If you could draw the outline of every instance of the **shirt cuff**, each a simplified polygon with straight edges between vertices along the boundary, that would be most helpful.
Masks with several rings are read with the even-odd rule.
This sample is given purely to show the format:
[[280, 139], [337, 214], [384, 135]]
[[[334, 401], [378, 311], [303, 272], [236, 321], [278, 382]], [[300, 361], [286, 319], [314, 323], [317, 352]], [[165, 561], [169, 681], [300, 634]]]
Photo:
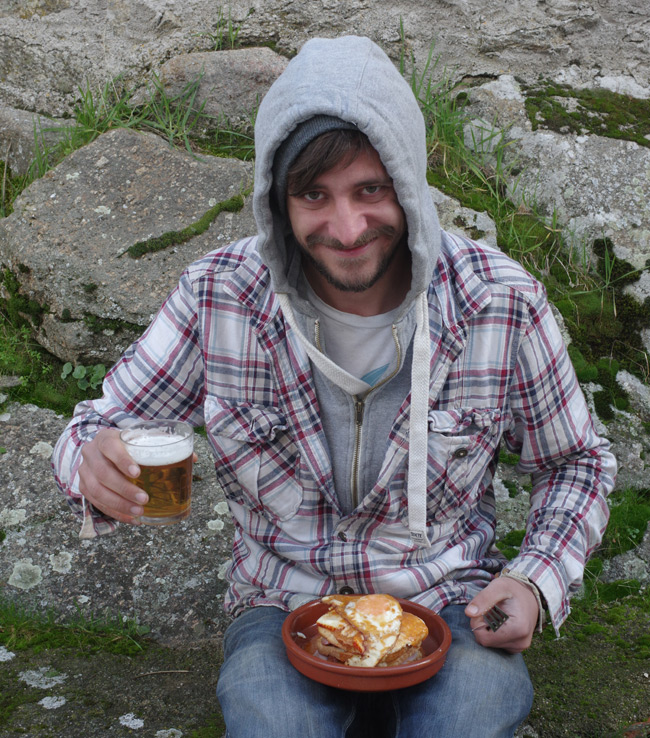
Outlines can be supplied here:
[[526, 577], [538, 589], [542, 601], [545, 605], [551, 622], [557, 635], [559, 635], [559, 629], [570, 613], [570, 609], [568, 596], [569, 586], [563, 567], [553, 558], [543, 556], [536, 552], [532, 552], [519, 555], [509, 562], [506, 568], [511, 572], [516, 572]]

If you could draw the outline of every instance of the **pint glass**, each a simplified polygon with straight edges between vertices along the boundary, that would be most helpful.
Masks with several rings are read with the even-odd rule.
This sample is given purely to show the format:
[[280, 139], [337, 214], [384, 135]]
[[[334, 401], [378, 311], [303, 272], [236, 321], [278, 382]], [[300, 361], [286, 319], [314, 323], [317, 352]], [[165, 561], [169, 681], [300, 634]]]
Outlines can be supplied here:
[[158, 526], [172, 524], [185, 518], [190, 514], [193, 453], [193, 428], [186, 423], [177, 421], [154, 420], [139, 422], [122, 430], [120, 436], [133, 460], [140, 468], [141, 472], [139, 478], [131, 478], [132, 482], [143, 489], [149, 496], [149, 501], [144, 507], [144, 513], [139, 520], [145, 524]]

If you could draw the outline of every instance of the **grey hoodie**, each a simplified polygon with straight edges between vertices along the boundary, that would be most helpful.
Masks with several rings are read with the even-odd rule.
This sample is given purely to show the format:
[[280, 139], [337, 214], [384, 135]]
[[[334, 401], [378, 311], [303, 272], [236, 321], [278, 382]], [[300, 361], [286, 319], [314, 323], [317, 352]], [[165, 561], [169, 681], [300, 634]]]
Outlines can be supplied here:
[[[396, 321], [402, 341], [400, 381], [405, 395], [412, 389], [409, 446], [409, 469], [408, 484], [409, 526], [413, 542], [427, 546], [425, 509], [426, 491], [427, 419], [430, 357], [426, 294], [440, 250], [441, 232], [426, 178], [427, 157], [424, 120], [412, 90], [385, 53], [369, 39], [351, 36], [334, 39], [315, 39], [308, 41], [267, 93], [260, 106], [256, 122], [256, 152], [254, 210], [259, 232], [258, 249], [271, 274], [273, 287], [279, 298], [287, 321], [296, 332], [317, 371], [316, 376], [325, 428], [334, 427], [341, 418], [331, 404], [342, 401], [328, 381], [348, 394], [348, 405], [360, 392], [359, 382], [333, 363], [315, 346], [307, 324], [294, 311], [310, 314], [298, 292], [299, 256], [292, 240], [285, 237], [287, 229], [282, 216], [272, 208], [272, 170], [275, 154], [284, 139], [302, 122], [320, 114], [336, 117], [353, 124], [368, 137], [393, 181], [394, 188], [406, 218], [412, 262], [412, 282]], [[399, 407], [399, 394], [393, 389], [383, 406], [375, 407], [374, 422], [367, 422], [370, 432], [389, 427]], [[410, 378], [403, 368], [405, 350], [414, 332]], [[365, 449], [383, 448], [382, 437], [370, 435], [366, 440]], [[338, 434], [328, 433], [328, 440], [333, 462], [341, 456], [332, 449]], [[335, 467], [335, 477], [340, 479], [348, 475]], [[377, 468], [381, 454], [375, 456], [370, 468]]]
[[410, 304], [415, 295], [427, 289], [440, 251], [440, 227], [426, 179], [427, 158], [424, 120], [411, 88], [385, 53], [369, 39], [351, 36], [334, 39], [315, 39], [308, 41], [271, 88], [261, 103], [256, 120], [255, 137], [256, 147], [254, 209], [259, 234], [258, 247], [264, 261], [270, 269], [275, 291], [292, 293], [294, 286], [286, 279], [293, 254], [287, 252], [284, 236], [284, 221], [271, 211], [270, 201], [273, 160], [279, 145], [299, 123], [319, 114], [337, 117], [354, 124], [367, 135], [393, 181], [394, 187], [408, 224], [408, 243], [413, 259], [413, 282], [404, 304]]

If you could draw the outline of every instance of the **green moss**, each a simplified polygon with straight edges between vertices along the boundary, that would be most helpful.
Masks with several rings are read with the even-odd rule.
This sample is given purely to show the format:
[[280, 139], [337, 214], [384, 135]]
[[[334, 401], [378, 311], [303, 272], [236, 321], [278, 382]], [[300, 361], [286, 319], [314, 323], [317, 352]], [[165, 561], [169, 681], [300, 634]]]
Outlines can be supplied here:
[[598, 556], [593, 556], [587, 563], [585, 567], [585, 577], [586, 581], [591, 581], [595, 582], [602, 572], [604, 567], [603, 559]]
[[[523, 654], [535, 688], [533, 708], [527, 721], [543, 738], [557, 738], [568, 736], [575, 738], [600, 738], [623, 734], [626, 727], [647, 717], [647, 683], [639, 677], [639, 667], [643, 672], [650, 648], [650, 592], [629, 595], [621, 588], [620, 597], [609, 602], [587, 598], [573, 600], [571, 614], [561, 629], [561, 639], [556, 639], [552, 628], [547, 628], [541, 637], [534, 637], [531, 648]], [[616, 685], [616, 700], [612, 699], [612, 685]]]
[[21, 682], [17, 678], [11, 679], [3, 679], [0, 691], [0, 725], [8, 725], [12, 715], [23, 705], [32, 704], [42, 699], [42, 695], [38, 692], [25, 690]]
[[215, 738], [224, 734], [226, 726], [221, 713], [215, 713], [209, 718], [204, 726], [193, 730], [189, 734], [189, 738]]
[[642, 338], [642, 329], [650, 327], [650, 298], [640, 304], [633, 296], [623, 291], [626, 286], [638, 279], [640, 272], [624, 261], [614, 258], [612, 244], [606, 238], [594, 243], [594, 252], [597, 257], [596, 267], [603, 284], [600, 288], [582, 292], [567, 293], [555, 303], [562, 315], [574, 341], [568, 349], [580, 381], [594, 381], [602, 385], [603, 389], [594, 399], [599, 416], [605, 421], [614, 417], [613, 408], [624, 410], [629, 408], [629, 399], [616, 381], [616, 374], [622, 367], [647, 381], [647, 357]]
[[218, 203], [207, 211], [199, 220], [180, 231], [170, 231], [159, 236], [135, 244], [126, 251], [132, 258], [139, 258], [145, 254], [155, 252], [184, 243], [205, 232], [216, 217], [223, 211], [232, 212], [237, 212], [243, 208], [244, 199], [240, 194], [225, 201]]
[[630, 595], [637, 594], [640, 589], [640, 583], [636, 580], [621, 580], [613, 582], [599, 582], [597, 586], [600, 602], [609, 603], [617, 602]]
[[453, 220], [454, 225], [468, 233], [469, 237], [477, 241], [482, 239], [486, 235], [484, 231], [473, 226], [469, 226], [465, 218], [459, 215]]
[[596, 366], [598, 374], [597, 382], [604, 388], [600, 391], [594, 393], [594, 404], [596, 412], [601, 419], [606, 421], [614, 419], [614, 407], [618, 410], [627, 410], [629, 406], [629, 401], [625, 392], [615, 379], [619, 371], [620, 367], [619, 361], [604, 358], [599, 360]]
[[500, 539], [495, 542], [498, 548], [508, 559], [512, 559], [519, 553], [521, 545], [525, 536], [525, 530], [512, 530], [507, 533]]
[[503, 480], [504, 485], [508, 491], [510, 498], [514, 498], [518, 496], [519, 492], [519, 488], [515, 482], [510, 480]]
[[106, 330], [116, 333], [127, 330], [135, 333], [139, 335], [143, 332], [144, 328], [140, 325], [119, 319], [101, 318], [98, 316], [88, 313], [84, 313], [82, 318], [84, 323], [92, 333], [100, 333]]
[[8, 320], [16, 326], [27, 325], [33, 326], [41, 323], [43, 314], [49, 311], [48, 305], [42, 305], [36, 301], [20, 294], [20, 283], [10, 269], [5, 268], [2, 273], [1, 282], [5, 292], [9, 297], [0, 299], [0, 308]]
[[570, 132], [578, 134], [588, 133], [613, 138], [633, 141], [642, 146], [650, 146], [650, 142], [646, 137], [650, 129], [650, 100], [641, 100], [622, 94], [602, 89], [573, 89], [569, 86], [544, 81], [537, 85], [523, 87], [526, 98], [525, 106], [534, 131], [540, 127], [563, 133]]
[[578, 636], [582, 639], [594, 634], [599, 633], [607, 633], [608, 630], [606, 626], [596, 623], [587, 623], [584, 627]]
[[606, 423], [613, 420], [615, 418], [615, 414], [612, 405], [610, 394], [604, 389], [593, 394], [594, 409], [599, 419]]
[[505, 448], [501, 447], [499, 451], [499, 463], [501, 463], [510, 466], [515, 466], [519, 463], [520, 455], [518, 454], [508, 452]]
[[598, 257], [597, 269], [608, 286], [615, 284], [620, 287], [633, 283], [639, 279], [642, 270], [636, 268], [630, 263], [614, 255], [614, 246], [611, 240], [607, 238], [595, 240], [592, 245], [593, 254]]
[[522, 530], [513, 530], [507, 533], [501, 540], [506, 545], [513, 545], [520, 546], [522, 543], [525, 536], [525, 530], [521, 529]]
[[617, 490], [609, 497], [610, 509], [610, 519], [599, 550], [600, 555], [608, 558], [632, 550], [640, 545], [650, 520], [650, 489], [644, 488], [634, 488], [636, 489]]
[[650, 658], [650, 634], [645, 634], [636, 639], [633, 645], [633, 648], [635, 652], [635, 657], [641, 659], [645, 660]]
[[579, 381], [584, 383], [597, 381], [598, 375], [598, 368], [588, 363], [578, 348], [573, 344], [568, 345], [568, 352], [571, 359]]

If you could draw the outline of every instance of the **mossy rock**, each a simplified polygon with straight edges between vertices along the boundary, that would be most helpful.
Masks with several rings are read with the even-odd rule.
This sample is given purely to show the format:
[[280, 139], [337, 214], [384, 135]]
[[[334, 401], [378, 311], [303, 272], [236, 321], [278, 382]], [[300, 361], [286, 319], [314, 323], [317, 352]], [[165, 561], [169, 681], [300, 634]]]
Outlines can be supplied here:
[[650, 100], [640, 99], [603, 89], [575, 89], [565, 85], [544, 81], [537, 85], [523, 87], [526, 97], [525, 106], [534, 131], [542, 127], [561, 133], [591, 134], [632, 141], [642, 146], [650, 146], [647, 136], [650, 129]]

